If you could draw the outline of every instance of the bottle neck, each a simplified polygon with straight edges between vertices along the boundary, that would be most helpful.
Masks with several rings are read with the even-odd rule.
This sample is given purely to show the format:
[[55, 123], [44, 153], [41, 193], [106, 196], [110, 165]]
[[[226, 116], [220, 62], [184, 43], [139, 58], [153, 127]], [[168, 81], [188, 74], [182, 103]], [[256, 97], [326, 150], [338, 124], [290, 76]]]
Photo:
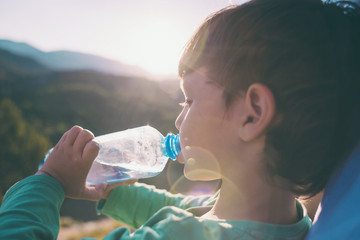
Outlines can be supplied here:
[[165, 146], [164, 152], [165, 156], [166, 156], [173, 160], [176, 160], [177, 156], [179, 153], [181, 149], [180, 148], [179, 135], [174, 135], [176, 134], [169, 133], [165, 138], [164, 142]]

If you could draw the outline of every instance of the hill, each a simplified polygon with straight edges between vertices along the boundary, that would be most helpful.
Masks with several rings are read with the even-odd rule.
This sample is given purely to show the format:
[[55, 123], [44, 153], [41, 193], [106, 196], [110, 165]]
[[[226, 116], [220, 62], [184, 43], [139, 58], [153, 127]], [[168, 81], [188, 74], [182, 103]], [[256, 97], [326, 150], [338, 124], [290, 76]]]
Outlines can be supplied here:
[[[70, 123], [77, 123], [93, 129], [98, 133], [102, 133], [142, 124], [151, 123], [160, 126], [168, 125], [170, 121], [173, 122], [178, 110], [176, 103], [180, 97], [180, 90], [173, 90], [178, 88], [177, 81], [158, 82], [136, 77], [117, 76], [90, 71], [54, 71], [33, 59], [13, 54], [7, 51], [0, 51], [0, 98], [9, 98], [19, 107], [28, 121], [38, 125], [43, 129], [51, 128], [55, 125], [60, 125], [61, 121], [68, 128]], [[169, 130], [174, 128], [172, 122]], [[167, 88], [172, 90], [167, 92]]]
[[125, 64], [120, 62], [90, 54], [68, 51], [58, 51], [44, 52], [26, 43], [7, 40], [0, 40], [0, 49], [6, 50], [12, 53], [22, 56], [32, 58], [50, 69], [63, 71], [76, 70], [91, 70], [103, 73], [125, 76], [140, 77], [150, 77], [149, 73], [139, 67]]
[[11, 74], [19, 75], [36, 74], [42, 74], [50, 71], [49, 69], [40, 63], [33, 59], [29, 57], [25, 57], [13, 54], [10, 52], [6, 50], [0, 49], [0, 74], [6, 74], [4, 73]]

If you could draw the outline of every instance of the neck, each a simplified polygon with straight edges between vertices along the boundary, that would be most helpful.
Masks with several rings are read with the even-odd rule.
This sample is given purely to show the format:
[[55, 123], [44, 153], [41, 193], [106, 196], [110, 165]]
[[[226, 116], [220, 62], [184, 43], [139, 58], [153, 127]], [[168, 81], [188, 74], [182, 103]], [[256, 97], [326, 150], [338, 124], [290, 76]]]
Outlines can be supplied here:
[[[251, 181], [232, 181], [229, 179], [223, 179], [223, 180], [219, 196], [215, 204], [211, 210], [202, 217], [204, 218], [234, 220], [244, 220], [262, 222], [277, 224], [291, 224], [297, 222], [298, 218], [297, 214], [296, 203], [294, 195], [289, 192], [269, 184], [264, 180], [259, 179], [257, 180], [251, 179]], [[238, 182], [243, 184], [235, 184]]]

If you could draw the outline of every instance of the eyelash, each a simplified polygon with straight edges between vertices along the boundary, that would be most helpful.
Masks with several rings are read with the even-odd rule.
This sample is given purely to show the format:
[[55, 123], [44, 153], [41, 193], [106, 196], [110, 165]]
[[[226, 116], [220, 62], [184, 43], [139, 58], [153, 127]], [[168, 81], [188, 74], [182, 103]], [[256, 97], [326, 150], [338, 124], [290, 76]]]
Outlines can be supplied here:
[[185, 99], [185, 101], [181, 103], [178, 104], [183, 107], [190, 106], [193, 101], [190, 99]]

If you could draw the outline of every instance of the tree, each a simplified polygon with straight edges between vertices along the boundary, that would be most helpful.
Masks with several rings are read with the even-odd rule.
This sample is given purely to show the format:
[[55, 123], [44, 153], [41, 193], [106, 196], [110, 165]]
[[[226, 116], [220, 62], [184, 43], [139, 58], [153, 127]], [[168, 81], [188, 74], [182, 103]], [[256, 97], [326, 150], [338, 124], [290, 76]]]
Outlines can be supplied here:
[[39, 133], [23, 119], [21, 112], [17, 106], [10, 99], [2, 99], [0, 102], [0, 155], [0, 200], [8, 188], [16, 182], [27, 176], [33, 174], [36, 170], [39, 163], [50, 146], [50, 143], [48, 139]]

